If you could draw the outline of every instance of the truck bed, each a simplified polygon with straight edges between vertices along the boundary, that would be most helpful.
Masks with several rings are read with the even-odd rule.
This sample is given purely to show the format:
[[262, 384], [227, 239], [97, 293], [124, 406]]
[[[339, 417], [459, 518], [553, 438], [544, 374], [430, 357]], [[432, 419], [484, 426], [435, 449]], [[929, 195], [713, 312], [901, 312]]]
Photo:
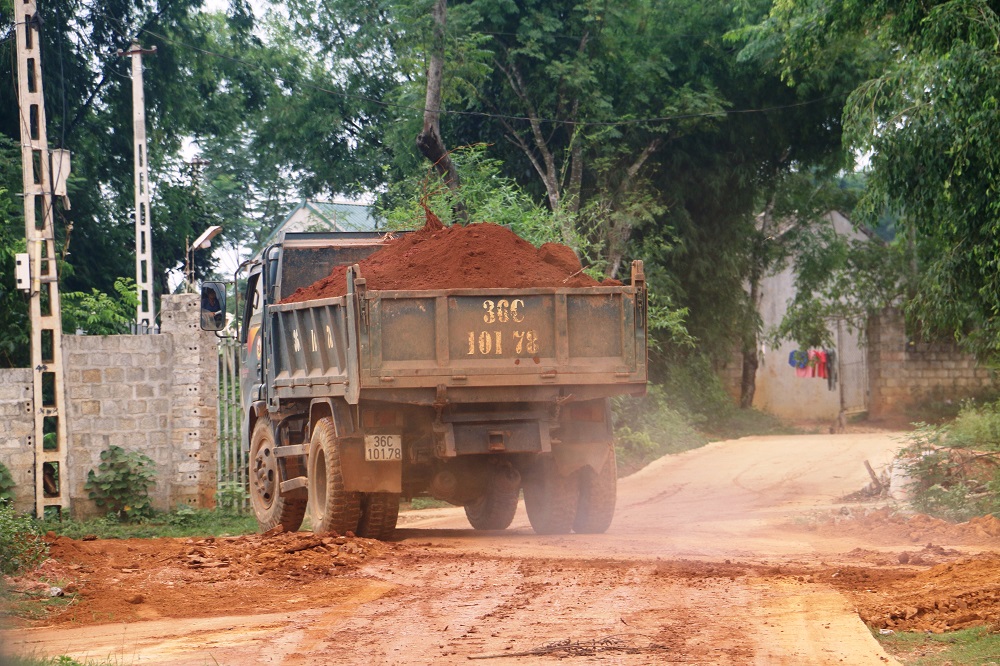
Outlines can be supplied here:
[[270, 344], [274, 344], [274, 386], [279, 399], [342, 395], [355, 404], [360, 394], [392, 390], [482, 387], [600, 386], [606, 394], [643, 392], [646, 382], [646, 296], [641, 262], [634, 262], [631, 285], [576, 288], [489, 289], [454, 289], [415, 291], [368, 291], [360, 278], [353, 292], [344, 297], [270, 306]]

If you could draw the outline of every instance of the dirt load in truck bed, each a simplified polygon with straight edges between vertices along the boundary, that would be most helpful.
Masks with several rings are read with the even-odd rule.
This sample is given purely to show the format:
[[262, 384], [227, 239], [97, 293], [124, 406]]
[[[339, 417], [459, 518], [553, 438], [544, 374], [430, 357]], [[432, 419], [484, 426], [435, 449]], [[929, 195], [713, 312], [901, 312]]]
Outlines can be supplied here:
[[[557, 243], [547, 243], [536, 249], [533, 245], [504, 227], [488, 222], [445, 227], [435, 215], [428, 210], [426, 224], [420, 230], [388, 239], [384, 246], [359, 264], [360, 276], [366, 278], [368, 288], [378, 290], [421, 290], [463, 288], [505, 288], [618, 286], [620, 282], [609, 278], [600, 283], [584, 273], [581, 264], [571, 248]], [[336, 266], [328, 276], [305, 288], [299, 288], [280, 303], [293, 303], [322, 298], [341, 296], [347, 294], [346, 275], [347, 266]]]

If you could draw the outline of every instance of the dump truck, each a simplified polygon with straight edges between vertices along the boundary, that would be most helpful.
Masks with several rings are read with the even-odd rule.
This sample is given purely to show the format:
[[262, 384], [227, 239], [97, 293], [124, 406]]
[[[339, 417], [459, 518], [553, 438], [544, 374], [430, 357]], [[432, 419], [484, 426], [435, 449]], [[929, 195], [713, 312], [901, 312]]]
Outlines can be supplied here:
[[[299, 530], [308, 509], [313, 531], [384, 539], [394, 532], [401, 500], [429, 496], [462, 507], [475, 530], [503, 530], [511, 524], [522, 492], [530, 525], [539, 534], [602, 533], [612, 522], [616, 497], [616, 470], [610, 403], [612, 395], [643, 395], [647, 378], [647, 296], [642, 261], [632, 262], [630, 284], [576, 288], [384, 290], [369, 288], [358, 264], [382, 246], [388, 235], [372, 232], [289, 233], [240, 270], [246, 286], [237, 296], [244, 448], [248, 459], [250, 500], [261, 529]], [[346, 266], [347, 295], [281, 304], [286, 297], [328, 275], [334, 266]], [[224, 283], [205, 283], [224, 303]], [[203, 318], [203, 327], [213, 328], [211, 317]]]

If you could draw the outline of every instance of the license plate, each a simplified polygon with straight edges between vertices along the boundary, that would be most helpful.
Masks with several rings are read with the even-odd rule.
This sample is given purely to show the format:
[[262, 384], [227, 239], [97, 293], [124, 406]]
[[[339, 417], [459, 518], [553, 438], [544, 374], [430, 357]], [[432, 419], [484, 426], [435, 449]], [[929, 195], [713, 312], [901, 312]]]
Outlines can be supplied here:
[[388, 435], [379, 434], [377, 435], [365, 435], [365, 461], [396, 461], [401, 460], [402, 440], [401, 435]]

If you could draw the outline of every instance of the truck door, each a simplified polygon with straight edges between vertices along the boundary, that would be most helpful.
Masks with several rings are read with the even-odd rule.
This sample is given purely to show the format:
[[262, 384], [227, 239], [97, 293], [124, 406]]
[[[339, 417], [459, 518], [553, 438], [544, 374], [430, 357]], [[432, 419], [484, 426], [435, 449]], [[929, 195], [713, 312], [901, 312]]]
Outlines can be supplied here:
[[263, 349], [262, 320], [264, 297], [264, 287], [261, 270], [258, 266], [248, 275], [245, 297], [245, 306], [240, 334], [242, 364], [241, 371], [241, 390], [244, 397], [244, 407], [246, 408], [255, 401], [266, 399], [266, 388], [262, 371], [263, 365], [261, 361]]

